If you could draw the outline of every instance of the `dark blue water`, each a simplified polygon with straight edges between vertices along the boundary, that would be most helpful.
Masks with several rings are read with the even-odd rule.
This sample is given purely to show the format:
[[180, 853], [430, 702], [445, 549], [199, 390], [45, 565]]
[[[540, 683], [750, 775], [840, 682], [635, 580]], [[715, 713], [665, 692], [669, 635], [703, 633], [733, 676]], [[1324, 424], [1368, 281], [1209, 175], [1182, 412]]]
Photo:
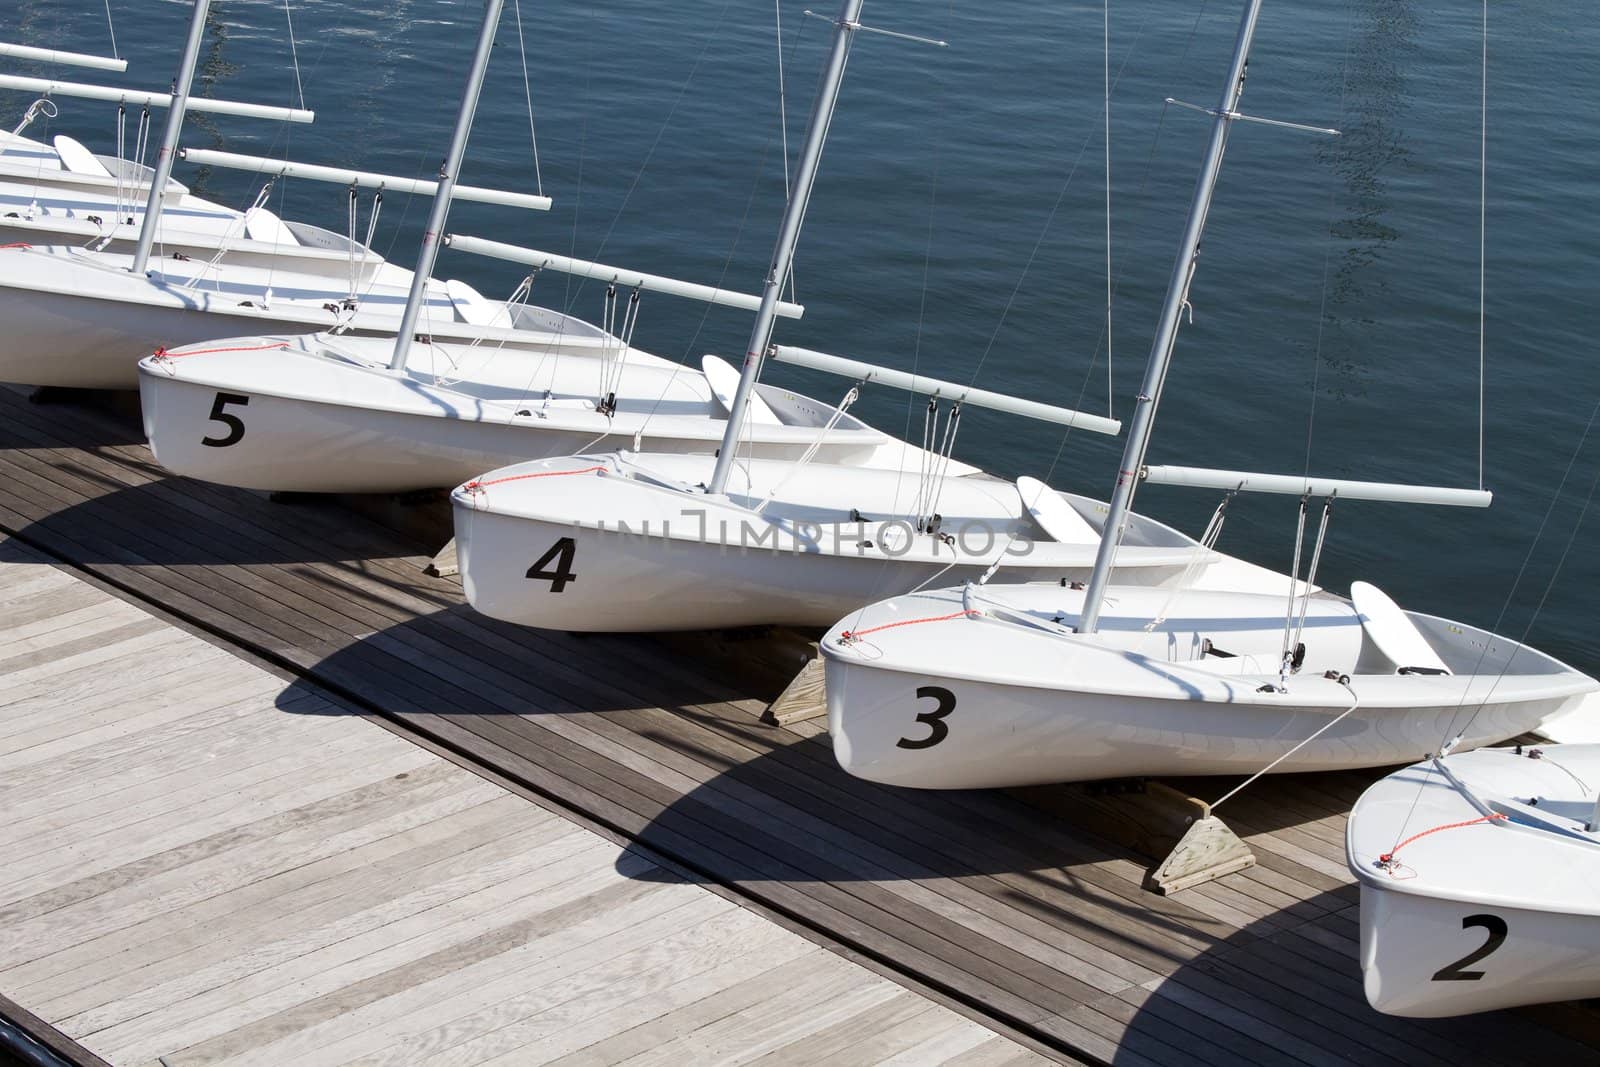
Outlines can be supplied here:
[[[1150, 461], [1472, 486], [1478, 482], [1479, 6], [1459, 0], [1268, 0], [1259, 31], [1243, 108], [1253, 114], [1342, 128], [1338, 139], [1245, 124], [1235, 129]], [[948, 50], [866, 35], [857, 42], [796, 271], [806, 319], [780, 325], [779, 339], [1102, 412], [1106, 406], [1101, 6], [1041, 2], [953, 5], [873, 0], [869, 24], [949, 39]], [[1590, 114], [1600, 97], [1600, 37], [1579, 5], [1496, 2], [1490, 28], [1485, 480], [1497, 499], [1487, 512], [1350, 502], [1337, 507], [1321, 577], [1336, 588], [1366, 577], [1409, 606], [1520, 634], [1542, 601], [1530, 639], [1592, 671], [1600, 667], [1588, 597], [1599, 576], [1600, 514], [1577, 523], [1600, 466], [1600, 440], [1579, 441], [1600, 396], [1593, 364], [1596, 136]], [[772, 4], [526, 3], [521, 14], [549, 215], [459, 204], [451, 229], [754, 292], [770, 252], [784, 188]], [[481, 10], [474, 2], [311, 2], [292, 11], [311, 128], [223, 118], [193, 122], [185, 142], [425, 176], [441, 157]], [[1240, 6], [1126, 0], [1112, 10], [1114, 405], [1123, 416], [1138, 383], [1207, 128], [1206, 117], [1162, 106], [1164, 97], [1214, 103]], [[1048, 475], [1055, 485], [1106, 495], [1122, 444], [976, 410], [967, 412], [958, 453], [999, 473]], [[216, 96], [287, 104], [297, 99], [281, 4], [218, 2], [197, 91]], [[515, 13], [508, 5], [464, 177], [472, 183], [529, 190], [534, 180]], [[646, 295], [637, 342], [670, 358], [743, 351], [747, 315]], [[189, 6], [113, 1], [119, 46], [133, 64], [122, 83], [160, 89], [171, 77]], [[103, 12], [91, 3], [25, 0], [0, 11], [0, 39], [104, 53], [110, 47]], [[1295, 501], [1255, 496], [1236, 504], [1221, 547], [1285, 569], [1292, 549]], [[829, 28], [783, 0], [790, 150], [799, 142]], [[272, 203], [282, 214], [345, 230], [343, 190], [293, 182]], [[426, 202], [388, 198], [377, 244], [399, 262], [411, 262]], [[1147, 487], [1138, 508], [1196, 529], [1217, 501], [1207, 493]], [[515, 268], [446, 251], [439, 270], [502, 296], [518, 281]], [[56, 127], [109, 151], [113, 107], [66, 100]], [[856, 410], [886, 429], [919, 434], [922, 410], [897, 393], [874, 392]], [[546, 275], [534, 296], [592, 319], [601, 315], [601, 288]], [[179, 177], [210, 195], [243, 206], [257, 184], [245, 175], [180, 168]], [[776, 366], [768, 379], [837, 398], [846, 382]], [[15, 115], [26, 99], [0, 93], [0, 115]]]

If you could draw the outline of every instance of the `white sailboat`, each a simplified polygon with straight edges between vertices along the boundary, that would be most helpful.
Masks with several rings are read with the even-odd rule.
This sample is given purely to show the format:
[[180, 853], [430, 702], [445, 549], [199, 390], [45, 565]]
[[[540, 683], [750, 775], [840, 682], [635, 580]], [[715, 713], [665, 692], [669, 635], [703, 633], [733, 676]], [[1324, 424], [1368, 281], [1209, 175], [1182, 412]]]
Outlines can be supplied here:
[[[776, 283], [760, 298], [646, 273], [454, 235], [445, 240], [470, 250], [605, 281], [621, 337], [567, 320], [548, 324], [549, 344], [525, 343], [515, 352], [496, 343], [460, 344], [441, 337], [421, 296], [439, 242], [425, 239], [412, 298], [394, 341], [324, 334], [247, 336], [170, 350], [139, 365], [146, 432], [159, 462], [172, 472], [233, 485], [274, 490], [378, 492], [452, 486], [482, 471], [514, 462], [629, 445], [666, 453], [710, 453], [724, 437], [730, 410], [749, 392], [726, 363], [708, 356], [699, 372], [665, 363], [628, 346], [642, 291], [660, 292], [796, 318], [804, 309], [778, 299]], [[851, 465], [894, 468], [918, 462], [921, 452], [869, 427], [833, 407], [784, 390], [759, 390], [761, 419], [740, 443], [755, 456], [795, 459], [807, 453]], [[501, 5], [491, 0], [446, 170], [453, 174], [464, 147]], [[427, 233], [442, 234], [450, 199], [448, 184], [442, 182]], [[518, 317], [555, 314], [518, 304]]]
[[[770, 306], [785, 283], [860, 14], [860, 2], [847, 3], [836, 21], [831, 53], [782, 227], [720, 446], [715, 456], [669, 456], [658, 451], [592, 452], [512, 466], [476, 478], [453, 493], [458, 561], [469, 603], [481, 613], [518, 624], [578, 631], [652, 631], [766, 624], [825, 626], [877, 594], [907, 591], [933, 580], [993, 576], [1000, 582], [1086, 579], [1099, 541], [1096, 502], [1064, 496], [1032, 479], [1009, 483], [954, 464], [949, 454], [963, 403], [1114, 435], [1120, 427], [1114, 420], [771, 342], [774, 324]], [[931, 396], [920, 462], [863, 469], [822, 456], [746, 458], [751, 444], [775, 421], [757, 379], [764, 358], [774, 358]], [[1213, 562], [1210, 551], [1169, 527], [1140, 517], [1122, 564], [1127, 581], [1156, 585]], [[940, 431], [937, 400], [954, 403]], [[581, 596], [563, 595], [575, 581]]]
[[[1402, 610], [1371, 584], [1355, 583], [1351, 601], [1312, 589], [1333, 498], [1487, 506], [1488, 492], [1145, 465], [1152, 421], [1194, 272], [1198, 245], [1231, 124], [1243, 117], [1236, 111], [1261, 0], [1248, 0], [1169, 287], [1091, 578], [1085, 588], [980, 585], [890, 598], [844, 618], [823, 639], [830, 730], [840, 765], [857, 776], [900, 785], [936, 788], [990, 787], [1137, 775], [1244, 773], [1370, 766], [1411, 760], [1435, 741], [1463, 702], [1480, 708], [1463, 749], [1514, 736], [1574, 707], [1600, 683], [1543, 654], [1469, 626]], [[1189, 587], [1164, 592], [1110, 584], [1139, 480], [1300, 495], [1302, 529], [1310, 496], [1327, 498], [1305, 588], [1281, 593]]]
[[[154, 169], [132, 159], [95, 153], [67, 134], [55, 134], [48, 144], [16, 134], [0, 133], [0, 244], [67, 245], [129, 254], [136, 246]], [[230, 264], [268, 267], [320, 275], [353, 283], [357, 290], [380, 283], [396, 289], [409, 284], [410, 272], [391, 263], [363, 242], [305, 222], [281, 219], [261, 203], [241, 211], [196, 195], [176, 179], [168, 178], [154, 244], [165, 253], [207, 260], [223, 252]]]
[[1493, 749], [1454, 753], [1399, 770], [1369, 787], [1352, 810], [1347, 827], [1347, 860], [1361, 887], [1361, 962], [1367, 999], [1379, 1012], [1410, 1017], [1452, 1016], [1529, 1004], [1600, 997], [1600, 745], [1558, 745], [1541, 748]]
[[[8, 242], [0, 252], [0, 315], [8, 325], [8, 344], [0, 349], [0, 381], [39, 385], [127, 388], [137, 384], [136, 363], [160, 345], [174, 346], [230, 334], [335, 330], [392, 335], [402, 324], [413, 275], [363, 256], [367, 249], [353, 239], [287, 223], [261, 212], [231, 219], [218, 239], [161, 225], [166, 210], [180, 211], [184, 193], [170, 179], [209, 0], [197, 0], [184, 55], [173, 89], [161, 147], [151, 174], [123, 173], [142, 181], [147, 194], [131, 252], [105, 248], [105, 219], [93, 224], [98, 236], [85, 245]], [[547, 346], [568, 334], [579, 347], [603, 341], [602, 331], [556, 313], [527, 314], [484, 299], [463, 284], [427, 284], [430, 328], [442, 339], [515, 345], [526, 339]], [[129, 90], [2, 76], [0, 85], [40, 92], [153, 105], [162, 98]], [[311, 112], [210, 100], [201, 106], [230, 113], [310, 121]], [[430, 193], [440, 184], [341, 171], [351, 181]], [[538, 209], [550, 206], [543, 196], [478, 190], [498, 202]], [[28, 226], [26, 208], [7, 223]], [[273, 162], [279, 174], [301, 165]], [[80, 170], [91, 164], [68, 148]], [[124, 223], [109, 229], [120, 237]]]
[[[73, 245], [130, 253], [136, 247], [155, 170], [142, 161], [150, 143], [152, 109], [170, 105], [171, 96], [97, 85], [0, 74], [0, 87], [41, 92], [10, 132], [0, 131], [0, 244]], [[267, 265], [350, 278], [358, 286], [378, 281], [405, 286], [410, 275], [364, 245], [317, 226], [280, 219], [264, 206], [266, 190], [253, 207], [241, 211], [194, 195], [186, 186], [169, 177], [163, 193], [154, 244], [165, 252], [209, 259], [224, 250], [233, 264]], [[22, 135], [35, 121], [60, 117], [56, 97], [84, 98], [116, 102], [117, 155], [96, 154], [70, 135], [57, 133], [47, 144]], [[119, 72], [127, 70], [126, 60], [0, 42], [0, 56]], [[189, 102], [188, 109], [298, 122], [312, 121], [313, 111], [200, 98]], [[138, 109], [129, 145], [129, 107]]]

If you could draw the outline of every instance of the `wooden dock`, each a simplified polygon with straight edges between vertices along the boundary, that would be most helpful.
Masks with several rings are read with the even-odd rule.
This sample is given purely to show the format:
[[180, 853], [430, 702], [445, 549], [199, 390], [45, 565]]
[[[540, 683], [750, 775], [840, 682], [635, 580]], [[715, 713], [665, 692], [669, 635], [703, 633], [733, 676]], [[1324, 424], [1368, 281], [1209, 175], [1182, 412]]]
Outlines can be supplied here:
[[[19, 393], [0, 389], [0, 528], [16, 540], [295, 678], [275, 699], [280, 711], [301, 715], [314, 694], [395, 728], [654, 858], [660, 868], [753, 907], [893, 980], [1058, 1059], [1135, 1064], [1523, 1063], [1548, 1057], [1582, 1061], [1600, 1054], [1600, 1021], [1588, 1006], [1564, 1005], [1431, 1023], [1387, 1018], [1368, 1010], [1358, 985], [1356, 895], [1342, 858], [1343, 816], [1373, 773], [1268, 779], [1230, 801], [1222, 813], [1257, 854], [1257, 866], [1164, 899], [1140, 888], [1148, 862], [1085, 831], [1067, 790], [925, 793], [884, 789], [840, 773], [816, 724], [763, 725], [759, 715], [783, 682], [737, 666], [748, 659], [729, 638], [580, 637], [506, 627], [471, 614], [452, 580], [425, 577], [420, 568], [435, 547], [330, 502], [290, 504], [163, 476], [130, 419], [78, 404], [29, 405]], [[900, 1025], [889, 1008], [864, 1017], [853, 1041]], [[1229, 783], [1180, 783], [1201, 797], [1220, 795]], [[0, 971], [0, 992], [30, 1006]], [[321, 773], [305, 772], [296, 781], [311, 789]], [[826, 1058], [820, 1043], [800, 1058]]]
[[374, 723], [305, 683], [285, 679], [84, 582], [11, 541], [0, 541], [0, 803], [7, 815], [0, 836], [8, 861], [0, 878], [0, 989], [104, 1061], [120, 1064], [611, 1063], [637, 1056], [833, 1058], [1024, 1062], [1040, 1058], [977, 1023], [875, 974], [667, 868]]

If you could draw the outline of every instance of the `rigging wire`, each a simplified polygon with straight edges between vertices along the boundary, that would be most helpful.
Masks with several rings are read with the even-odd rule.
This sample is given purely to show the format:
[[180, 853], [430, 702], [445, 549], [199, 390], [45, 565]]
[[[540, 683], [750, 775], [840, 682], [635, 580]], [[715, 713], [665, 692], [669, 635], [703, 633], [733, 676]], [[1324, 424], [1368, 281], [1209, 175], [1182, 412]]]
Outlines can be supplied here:
[[1112, 345], [1113, 276], [1112, 247], [1112, 181], [1110, 31], [1110, 0], [1103, 0], [1103, 59], [1104, 107], [1104, 157], [1106, 297], [1105, 329], [1107, 388], [1107, 416], [1114, 418], [1114, 399]]
[[[715, 288], [721, 289], [731, 269], [761, 186], [765, 163], [777, 138], [777, 124], [769, 125], [767, 136], [755, 165], [747, 199], [717, 277]], [[682, 350], [678, 363], [681, 369], [695, 349], [714, 308], [712, 304], [704, 304], [694, 330]], [[640, 435], [646, 430], [665, 399], [667, 390], [671, 383], [670, 379], [655, 399], [641, 424]], [[790, 49], [790, 65], [805, 33], [807, 21], [802, 20]]]
[[1485, 305], [1486, 300], [1485, 279], [1486, 251], [1486, 179], [1488, 40], [1488, 0], [1483, 0], [1482, 9], [1480, 88], [1480, 181], [1478, 299], [1478, 336], [1479, 358], [1478, 406], [1479, 410], [1478, 443], [1478, 489], [1484, 489], [1485, 429]]
[[289, 0], [284, 0], [284, 8], [288, 30], [289, 40], [297, 90], [301, 109], [305, 109], [305, 100], [295, 37], [292, 22]]
[[517, 28], [518, 42], [529, 124], [536, 183], [536, 192], [542, 196], [542, 178], [534, 118], [534, 114], [520, 9], [520, 0], [514, 0], [514, 10]]
[[[1303, 474], [1309, 478], [1310, 472], [1314, 427], [1320, 384], [1323, 345], [1326, 332], [1329, 298], [1329, 281], [1335, 243], [1336, 180], [1330, 182], [1328, 193], [1327, 224], [1319, 307], [1315, 335]], [[1349, 75], [1354, 26], [1354, 6], [1347, 14], [1344, 55], [1341, 65], [1340, 101], [1338, 111], [1342, 129], [1348, 103]]]
[[111, 11], [110, 0], [105, 0], [105, 8], [112, 51], [113, 58], [120, 59], [120, 55], [118, 51], [113, 20]]
[[[778, 107], [782, 145], [782, 158], [786, 199], [791, 182], [789, 167], [789, 152], [787, 139], [786, 102], [786, 83], [783, 52], [781, 13], [781, 0], [774, 0], [776, 51], [777, 55], [778, 89]], [[790, 282], [791, 302], [793, 299], [793, 277], [791, 273]]]

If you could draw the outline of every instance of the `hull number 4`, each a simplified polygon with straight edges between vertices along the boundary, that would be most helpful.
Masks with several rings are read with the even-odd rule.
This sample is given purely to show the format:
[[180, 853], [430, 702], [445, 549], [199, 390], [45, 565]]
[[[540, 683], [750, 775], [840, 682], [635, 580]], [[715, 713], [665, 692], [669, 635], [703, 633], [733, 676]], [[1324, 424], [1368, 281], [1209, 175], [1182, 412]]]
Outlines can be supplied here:
[[563, 592], [567, 584], [576, 580], [572, 567], [575, 551], [575, 540], [570, 537], [561, 537], [527, 570], [525, 577], [529, 579], [550, 581], [550, 592], [557, 593]]

